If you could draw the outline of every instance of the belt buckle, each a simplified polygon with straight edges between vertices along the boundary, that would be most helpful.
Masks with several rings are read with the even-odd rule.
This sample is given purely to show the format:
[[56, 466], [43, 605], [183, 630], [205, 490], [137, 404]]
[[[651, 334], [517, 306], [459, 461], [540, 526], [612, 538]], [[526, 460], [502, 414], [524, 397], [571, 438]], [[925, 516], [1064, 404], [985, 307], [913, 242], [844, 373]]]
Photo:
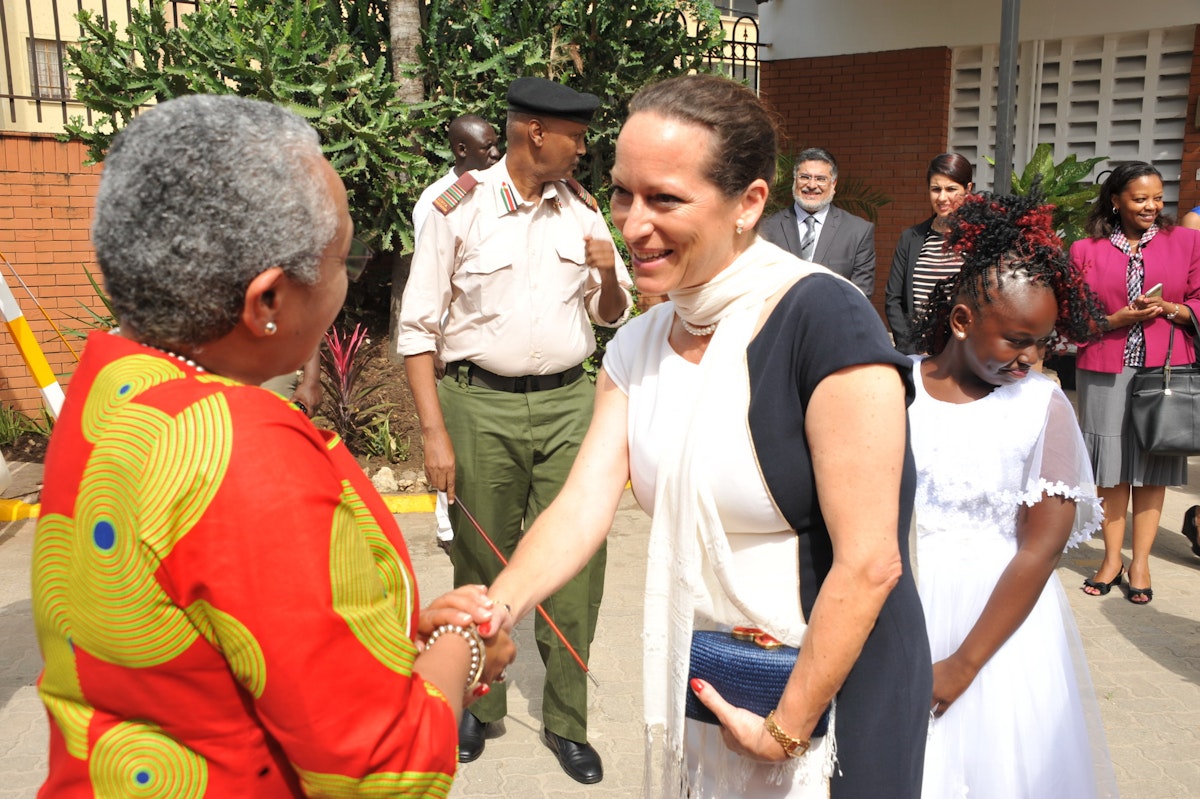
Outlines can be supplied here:
[[528, 389], [528, 376], [519, 376], [514, 378], [513, 379], [513, 393], [527, 393]]

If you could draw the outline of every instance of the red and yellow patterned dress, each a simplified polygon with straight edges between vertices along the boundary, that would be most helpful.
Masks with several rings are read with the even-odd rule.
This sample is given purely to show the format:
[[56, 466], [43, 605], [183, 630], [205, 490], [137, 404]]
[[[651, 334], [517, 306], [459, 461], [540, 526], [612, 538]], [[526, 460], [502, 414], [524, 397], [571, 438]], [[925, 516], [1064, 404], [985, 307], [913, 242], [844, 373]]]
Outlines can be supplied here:
[[200, 372], [169, 356], [112, 334], [92, 334], [50, 441], [33, 562], [33, 599], [38, 638], [46, 665], [38, 686], [51, 720], [49, 775], [41, 797], [325, 797], [446, 796], [455, 770], [456, 723], [440, 691], [413, 673], [418, 593], [402, 534], [377, 493], [336, 436], [319, 431], [297, 410], [267, 391]]

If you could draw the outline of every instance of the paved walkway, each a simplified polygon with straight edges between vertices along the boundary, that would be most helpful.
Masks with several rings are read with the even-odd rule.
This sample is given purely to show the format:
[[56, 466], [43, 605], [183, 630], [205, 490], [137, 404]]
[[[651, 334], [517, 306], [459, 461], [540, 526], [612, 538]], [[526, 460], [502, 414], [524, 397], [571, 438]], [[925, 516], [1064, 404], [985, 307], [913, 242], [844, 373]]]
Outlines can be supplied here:
[[[1105, 598], [1089, 598], [1076, 588], [1099, 564], [1101, 547], [1096, 540], [1065, 556], [1057, 573], [1067, 589], [1085, 643], [1122, 795], [1150, 799], [1200, 798], [1200, 564], [1177, 529], [1185, 508], [1200, 501], [1199, 489], [1169, 489], [1152, 564], [1155, 599], [1149, 607], [1135, 607], [1115, 591]], [[510, 713], [501, 736], [489, 740], [482, 759], [462, 767], [450, 797], [586, 797], [590, 799], [623, 799], [639, 796], [643, 777], [640, 632], [648, 519], [626, 495], [610, 538], [608, 579], [591, 669], [601, 683], [591, 696], [591, 738], [605, 761], [606, 777], [598, 786], [581, 786], [565, 776], [539, 738], [541, 668], [528, 619], [518, 630], [519, 660], [510, 670]], [[32, 628], [28, 573], [34, 523], [20, 520], [0, 527], [0, 799], [33, 798], [46, 769], [47, 725], [33, 685], [41, 665]], [[434, 544], [433, 514], [417, 513], [400, 516], [423, 594], [429, 598], [451, 587], [450, 561]], [[1193, 475], [1200, 476], [1200, 457], [1192, 462]]]

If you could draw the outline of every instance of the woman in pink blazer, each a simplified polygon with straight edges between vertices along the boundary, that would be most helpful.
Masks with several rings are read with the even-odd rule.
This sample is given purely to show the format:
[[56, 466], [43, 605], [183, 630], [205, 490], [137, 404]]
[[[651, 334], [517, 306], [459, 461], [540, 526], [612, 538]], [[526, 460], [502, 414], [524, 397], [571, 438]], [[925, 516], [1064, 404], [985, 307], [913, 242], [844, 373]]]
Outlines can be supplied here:
[[1153, 597], [1148, 558], [1159, 524], [1166, 486], [1187, 483], [1187, 458], [1146, 454], [1138, 442], [1130, 424], [1130, 381], [1138, 367], [1164, 365], [1170, 332], [1175, 329], [1172, 363], [1190, 363], [1195, 356], [1192, 338], [1200, 315], [1200, 233], [1173, 225], [1173, 219], [1163, 214], [1162, 179], [1156, 168], [1146, 162], [1126, 162], [1111, 171], [1088, 217], [1087, 230], [1091, 237], [1072, 244], [1070, 257], [1105, 306], [1109, 330], [1100, 340], [1079, 347], [1077, 380], [1081, 427], [1091, 456], [1099, 494], [1104, 504], [1104, 558], [1095, 576], [1084, 581], [1083, 591], [1100, 597], [1121, 584], [1126, 571], [1122, 559], [1126, 513], [1132, 497], [1133, 514], [1132, 557], [1128, 567], [1129, 602], [1148, 604]]

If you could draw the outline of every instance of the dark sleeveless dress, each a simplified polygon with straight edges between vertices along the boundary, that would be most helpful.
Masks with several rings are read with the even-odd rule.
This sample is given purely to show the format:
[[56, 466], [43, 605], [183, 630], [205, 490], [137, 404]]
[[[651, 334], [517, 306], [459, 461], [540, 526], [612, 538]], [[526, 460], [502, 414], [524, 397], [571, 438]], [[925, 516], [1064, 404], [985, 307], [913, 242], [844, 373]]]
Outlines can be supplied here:
[[[747, 361], [750, 383], [749, 428], [762, 474], [777, 506], [800, 538], [801, 602], [806, 620], [833, 559], [832, 544], [818, 503], [811, 459], [805, 434], [805, 412], [813, 390], [823, 378], [848, 366], [877, 363], [894, 364], [906, 385], [908, 402], [912, 402], [911, 361], [893, 348], [873, 307], [853, 285], [830, 276], [814, 275], [800, 281], [787, 292], [748, 348]], [[904, 569], [901, 580], [889, 596], [859, 658], [837, 696], [836, 730], [839, 766], [830, 785], [832, 798], [919, 797], [932, 689], [932, 666], [924, 619], [911, 568], [908, 541], [915, 484], [915, 469], [910, 446], [906, 448], [897, 536]]]

